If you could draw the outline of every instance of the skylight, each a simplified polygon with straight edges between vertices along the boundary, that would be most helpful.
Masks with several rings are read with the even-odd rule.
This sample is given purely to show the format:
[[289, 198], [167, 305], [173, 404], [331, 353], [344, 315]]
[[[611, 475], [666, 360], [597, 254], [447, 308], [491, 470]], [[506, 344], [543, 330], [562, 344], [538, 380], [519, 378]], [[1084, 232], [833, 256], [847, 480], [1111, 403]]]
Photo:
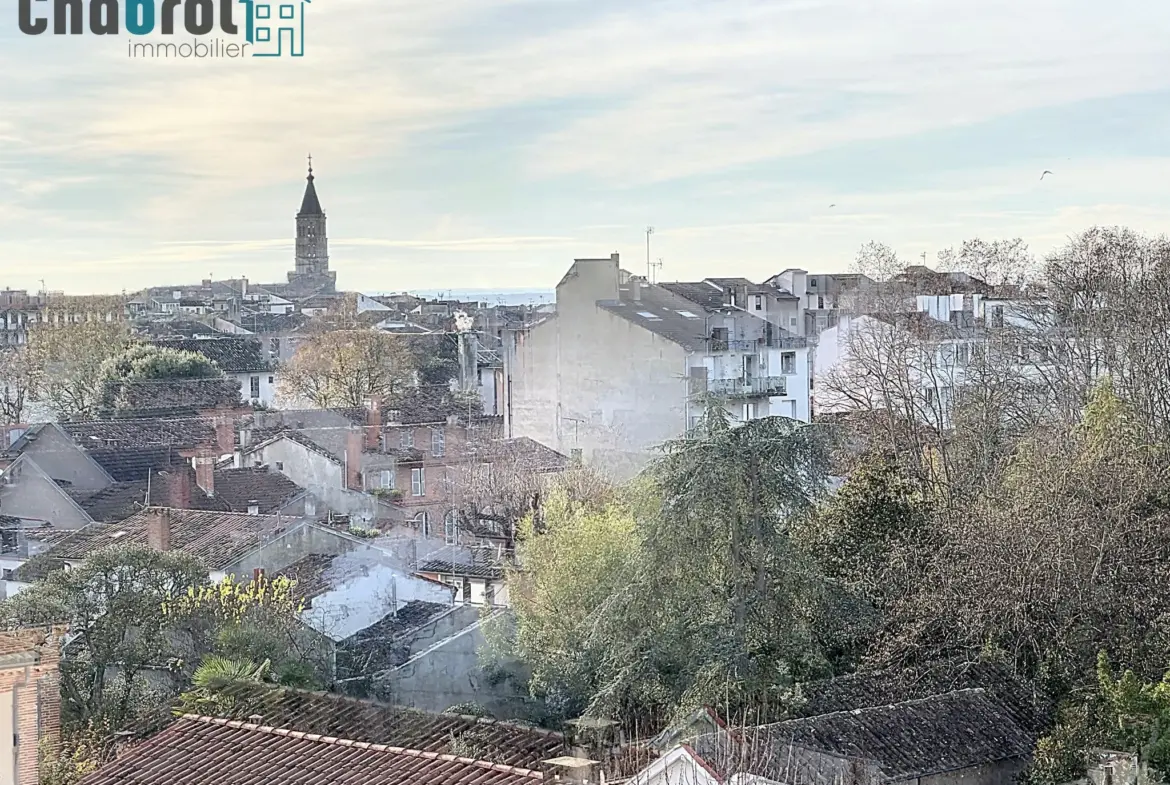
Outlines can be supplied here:
[[689, 319], [695, 319], [699, 318], [697, 315], [689, 311], [683, 310], [678, 310], [677, 313], [682, 316]]
[[650, 320], [660, 320], [662, 318], [651, 312], [645, 311], [639, 311], [638, 315]]

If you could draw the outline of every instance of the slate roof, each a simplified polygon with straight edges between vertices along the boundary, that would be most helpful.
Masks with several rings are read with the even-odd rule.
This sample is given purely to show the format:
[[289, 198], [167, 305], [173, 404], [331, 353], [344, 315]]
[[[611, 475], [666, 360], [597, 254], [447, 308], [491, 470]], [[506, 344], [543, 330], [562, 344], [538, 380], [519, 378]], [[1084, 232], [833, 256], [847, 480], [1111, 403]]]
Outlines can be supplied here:
[[456, 400], [449, 387], [445, 385], [429, 385], [410, 388], [393, 400], [385, 402], [384, 407], [389, 419], [391, 412], [397, 412], [396, 422], [404, 424], [422, 424], [446, 421], [448, 417], [462, 415], [465, 419], [468, 409], [467, 405]]
[[640, 288], [639, 300], [630, 299], [628, 290], [620, 293], [624, 296], [619, 300], [604, 300], [597, 303], [599, 307], [636, 324], [681, 346], [689, 351], [697, 351], [705, 348], [707, 339], [706, 313], [701, 306], [670, 291], [663, 286], [643, 284]]
[[307, 178], [307, 183], [301, 207], [297, 215], [304, 216], [313, 215], [315, 216], [324, 215], [321, 205], [316, 192], [314, 183], [315, 179], [310, 168]]
[[428, 782], [437, 785], [519, 785], [540, 782], [539, 772], [452, 756], [412, 750], [235, 721], [186, 715], [167, 729], [128, 751], [125, 755], [82, 779], [79, 785], [219, 785], [228, 781], [233, 785], [415, 785]]
[[895, 782], [1030, 755], [1036, 738], [1018, 726], [1002, 703], [982, 689], [968, 689], [891, 705], [862, 708], [745, 729], [737, 732], [709, 734], [691, 742], [696, 753], [716, 771], [726, 774], [745, 772], [769, 778], [785, 779], [791, 760], [787, 750], [791, 745], [869, 763], [878, 768], [885, 782]]
[[489, 442], [490, 451], [494, 460], [514, 461], [533, 471], [557, 471], [565, 469], [570, 462], [568, 457], [528, 437], [519, 437]]
[[704, 281], [697, 282], [670, 282], [658, 284], [659, 286], [704, 308], [711, 309], [717, 309], [723, 306], [724, 295], [722, 290]]
[[224, 503], [229, 510], [237, 512], [246, 512], [253, 501], [258, 503], [260, 515], [267, 514], [275, 512], [304, 493], [304, 489], [282, 474], [268, 470], [264, 467], [247, 467], [216, 470], [213, 475], [215, 498]]
[[453, 747], [473, 748], [477, 757], [499, 764], [535, 769], [542, 761], [563, 753], [564, 739], [560, 733], [500, 721], [453, 714], [437, 714], [324, 692], [311, 692], [251, 683], [239, 683], [226, 688], [233, 700], [228, 718], [242, 720], [258, 714], [263, 724], [375, 744], [389, 744], [435, 754], [450, 754]]
[[[211, 570], [221, 570], [231, 566], [266, 539], [300, 525], [300, 520], [282, 517], [199, 510], [168, 509], [171, 520], [171, 549], [199, 559]], [[80, 561], [106, 547], [129, 545], [148, 546], [147, 525], [148, 510], [143, 510], [117, 524], [91, 524], [66, 536], [42, 556], [49, 560]]]
[[156, 345], [200, 354], [213, 362], [226, 373], [237, 373], [268, 370], [269, 365], [261, 349], [259, 339], [231, 336], [229, 337], [162, 339], [154, 341]]

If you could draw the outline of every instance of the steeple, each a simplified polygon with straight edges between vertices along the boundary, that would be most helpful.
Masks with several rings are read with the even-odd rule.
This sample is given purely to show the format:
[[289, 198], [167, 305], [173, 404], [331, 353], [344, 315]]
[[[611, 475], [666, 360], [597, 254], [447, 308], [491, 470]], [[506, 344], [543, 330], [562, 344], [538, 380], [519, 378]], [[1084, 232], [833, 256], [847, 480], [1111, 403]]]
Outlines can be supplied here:
[[295, 269], [288, 275], [291, 284], [296, 279], [315, 279], [323, 277], [330, 278], [327, 234], [326, 229], [326, 217], [319, 200], [315, 187], [311, 156], [310, 155], [306, 188], [300, 209], [296, 217], [296, 236]]
[[308, 170], [307, 183], [301, 207], [297, 216], [323, 216], [324, 214], [317, 195], [314, 183], [314, 178], [312, 166], [312, 157], [310, 154], [307, 161], [309, 161]]

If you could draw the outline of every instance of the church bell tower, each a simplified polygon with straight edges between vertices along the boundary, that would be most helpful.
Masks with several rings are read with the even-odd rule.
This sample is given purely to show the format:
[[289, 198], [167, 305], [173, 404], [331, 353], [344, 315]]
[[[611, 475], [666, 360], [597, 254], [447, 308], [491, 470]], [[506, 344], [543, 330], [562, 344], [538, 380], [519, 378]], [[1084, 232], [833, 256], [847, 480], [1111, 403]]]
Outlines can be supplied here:
[[301, 206], [296, 218], [295, 270], [289, 274], [289, 282], [293, 283], [297, 279], [330, 277], [327, 234], [326, 233], [326, 216], [321, 206], [315, 187], [311, 155], [309, 161], [307, 182]]

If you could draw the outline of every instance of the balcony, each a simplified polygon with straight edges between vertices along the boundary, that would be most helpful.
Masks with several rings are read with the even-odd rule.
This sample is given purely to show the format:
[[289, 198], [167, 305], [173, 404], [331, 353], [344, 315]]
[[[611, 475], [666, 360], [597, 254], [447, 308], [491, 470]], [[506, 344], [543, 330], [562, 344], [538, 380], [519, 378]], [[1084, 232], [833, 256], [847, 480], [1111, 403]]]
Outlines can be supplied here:
[[755, 398], [787, 395], [787, 378], [783, 376], [763, 376], [759, 377], [726, 379], [717, 379], [708, 381], [708, 391], [717, 396], [730, 399], [745, 398]]

